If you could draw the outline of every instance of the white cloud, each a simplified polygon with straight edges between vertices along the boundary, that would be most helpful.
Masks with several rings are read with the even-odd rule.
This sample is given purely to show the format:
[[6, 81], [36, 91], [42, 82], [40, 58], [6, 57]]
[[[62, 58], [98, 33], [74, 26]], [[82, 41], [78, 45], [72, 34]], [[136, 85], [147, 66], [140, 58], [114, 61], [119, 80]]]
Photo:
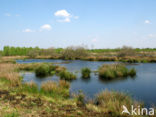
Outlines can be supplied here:
[[66, 10], [59, 10], [54, 13], [55, 16], [64, 17], [69, 17], [70, 16], [70, 12], [69, 14]]
[[150, 20], [145, 20], [144, 23], [146, 24], [150, 24], [151, 23]]
[[9, 13], [5, 13], [5, 16], [9, 16], [8, 17], [12, 15]]
[[33, 30], [29, 29], [24, 29], [23, 32], [35, 32]]
[[59, 18], [57, 21], [60, 22], [71, 22], [71, 18], [77, 19], [80, 17], [76, 16], [72, 16], [67, 10], [63, 9], [64, 10], [59, 10], [54, 13], [55, 16]]
[[51, 25], [47, 24], [45, 24], [40, 27], [40, 31], [46, 30], [50, 31], [52, 29]]

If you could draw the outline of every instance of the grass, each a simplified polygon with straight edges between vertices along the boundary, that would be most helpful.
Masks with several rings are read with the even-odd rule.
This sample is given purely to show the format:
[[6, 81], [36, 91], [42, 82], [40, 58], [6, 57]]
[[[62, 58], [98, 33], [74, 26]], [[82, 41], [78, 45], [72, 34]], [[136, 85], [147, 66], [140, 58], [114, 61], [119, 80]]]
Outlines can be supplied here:
[[105, 64], [101, 66], [98, 71], [99, 73], [99, 77], [101, 78], [110, 80], [111, 79], [120, 78], [130, 76], [135, 76], [136, 74], [136, 70], [133, 68], [129, 70], [130, 69], [126, 68], [126, 66], [122, 64]]
[[15, 64], [7, 63], [4, 63], [0, 64], [0, 78], [4, 78], [9, 81], [11, 86], [17, 86], [21, 84], [21, 79], [20, 75], [16, 72], [17, 66]]
[[81, 72], [82, 76], [82, 78], [90, 78], [90, 76], [91, 70], [88, 68], [82, 68]]
[[[119, 92], [110, 91], [106, 90], [96, 95], [96, 97], [93, 101], [85, 102], [84, 104], [84, 96], [83, 94], [79, 94], [79, 96], [75, 99], [73, 99], [69, 98], [69, 93], [70, 83], [65, 80], [61, 80], [57, 83], [52, 81], [45, 82], [41, 85], [41, 89], [39, 90], [34, 82], [25, 83], [21, 83], [21, 79], [19, 73], [20, 67], [25, 67], [25, 65], [14, 64], [10, 63], [0, 63], [0, 108], [0, 115], [3, 117], [18, 117], [16, 116], [23, 117], [27, 117], [32, 116], [36, 117], [41, 116], [51, 116], [56, 117], [60, 116], [75, 117], [80, 117], [84, 116], [89, 117], [97, 116], [98, 117], [102, 116], [111, 117], [122, 117], [120, 116], [129, 117], [126, 115], [121, 115], [121, 109], [122, 105], [126, 105], [129, 109], [131, 104], [135, 105], [133, 106], [141, 105], [143, 104], [134, 100], [127, 94]], [[57, 72], [67, 71], [63, 69], [65, 68], [54, 67], [50, 68], [56, 72], [56, 69], [62, 69]], [[132, 73], [135, 70], [131, 70]]]
[[70, 85], [67, 83], [63, 81], [60, 81], [59, 84], [55, 82], [51, 81], [46, 82], [42, 83], [40, 91], [41, 94], [51, 97], [56, 98], [60, 98], [64, 97], [65, 98], [69, 97], [69, 89]]
[[59, 73], [60, 79], [65, 80], [69, 80], [67, 81], [74, 80], [76, 79], [76, 75], [66, 70], [64, 71], [63, 71]]
[[36, 68], [35, 72], [36, 76], [40, 77], [44, 77], [50, 75], [51, 72], [49, 68], [51, 68], [46, 64], [44, 64], [42, 65], [37, 68]]
[[21, 90], [27, 92], [34, 94], [38, 93], [39, 91], [39, 90], [36, 83], [32, 81], [30, 82], [24, 83], [22, 86]]
[[125, 105], [129, 110], [131, 107], [131, 105], [135, 105], [133, 106], [136, 107], [139, 105], [139, 106], [143, 106], [144, 105], [140, 102], [138, 102], [132, 99], [129, 95], [125, 93], [112, 91], [105, 90], [97, 94], [94, 100], [88, 104], [87, 103], [87, 108], [91, 109], [93, 111], [103, 112], [107, 115], [109, 113], [111, 114], [109, 115], [115, 117], [120, 116], [118, 117], [122, 116], [121, 111], [122, 113], [122, 105]]

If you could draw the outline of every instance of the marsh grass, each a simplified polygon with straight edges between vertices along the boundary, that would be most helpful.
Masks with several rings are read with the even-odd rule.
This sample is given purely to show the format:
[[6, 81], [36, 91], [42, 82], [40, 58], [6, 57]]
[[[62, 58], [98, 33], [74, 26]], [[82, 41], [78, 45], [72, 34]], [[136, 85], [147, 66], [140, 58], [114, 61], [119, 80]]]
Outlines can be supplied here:
[[59, 84], [55, 82], [51, 81], [46, 82], [42, 83], [40, 91], [41, 94], [51, 97], [56, 98], [64, 97], [65, 98], [69, 97], [69, 87], [68, 89], [69, 86], [70, 85], [62, 81], [59, 82]]
[[60, 73], [62, 71], [66, 70], [66, 68], [61, 66], [50, 64], [52, 63], [30, 63], [28, 64], [18, 64], [18, 70], [21, 71], [21, 70], [24, 71], [30, 71], [35, 72], [36, 76], [42, 78], [46, 76], [48, 76]]
[[112, 91], [105, 90], [97, 94], [94, 100], [95, 101], [93, 101], [88, 104], [87, 103], [87, 108], [92, 109], [94, 111], [100, 111], [105, 113], [108, 114], [108, 113], [112, 115], [109, 116], [121, 116], [122, 108], [123, 104], [124, 105], [129, 109], [131, 108], [131, 105], [135, 105], [133, 106], [136, 107], [139, 105], [139, 106], [143, 106], [144, 105], [140, 102], [138, 102], [132, 99], [130, 95], [125, 93], [113, 91]]
[[32, 81], [29, 82], [25, 83], [22, 85], [22, 86], [21, 90], [27, 92], [35, 94], [39, 92], [39, 91], [38, 87], [36, 83]]
[[67, 81], [74, 80], [76, 79], [76, 75], [71, 72], [70, 72], [66, 70], [64, 71], [63, 71], [59, 73], [60, 79], [65, 80], [69, 80]]
[[15, 64], [7, 63], [4, 63], [0, 64], [0, 78], [4, 78], [9, 81], [11, 86], [17, 86], [21, 84], [21, 79], [20, 75], [16, 72], [17, 66]]
[[101, 66], [98, 71], [99, 73], [99, 77], [101, 78], [111, 80], [109, 79], [121, 78], [129, 76], [135, 76], [136, 74], [136, 70], [133, 68], [129, 70], [130, 69], [126, 68], [126, 66], [122, 64], [105, 64]]
[[49, 68], [51, 68], [46, 64], [44, 64], [35, 69], [35, 72], [36, 76], [40, 77], [44, 77], [50, 75], [50, 71], [51, 72]]
[[91, 70], [88, 68], [82, 68], [81, 70], [82, 78], [90, 78], [90, 76]]
[[69, 89], [67, 88], [70, 88], [70, 83], [67, 81], [63, 80], [59, 80], [59, 87], [65, 88]]

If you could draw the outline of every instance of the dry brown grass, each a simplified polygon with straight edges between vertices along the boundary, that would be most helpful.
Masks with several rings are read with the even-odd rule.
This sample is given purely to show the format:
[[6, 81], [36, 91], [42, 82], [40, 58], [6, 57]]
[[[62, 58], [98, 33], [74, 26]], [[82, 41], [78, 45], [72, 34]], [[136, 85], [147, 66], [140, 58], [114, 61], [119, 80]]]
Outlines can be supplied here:
[[65, 88], [70, 88], [70, 83], [64, 80], [60, 80], [59, 82], [59, 86]]
[[7, 63], [3, 63], [1, 64], [0, 65], [0, 78], [4, 78], [8, 80], [12, 86], [15, 86], [20, 85], [21, 81], [20, 80], [20, 75], [16, 72], [17, 66], [18, 65]]
[[43, 90], [46, 92], [50, 92], [55, 91], [59, 88], [58, 87], [57, 83], [52, 81], [50, 81], [42, 83], [41, 88]]

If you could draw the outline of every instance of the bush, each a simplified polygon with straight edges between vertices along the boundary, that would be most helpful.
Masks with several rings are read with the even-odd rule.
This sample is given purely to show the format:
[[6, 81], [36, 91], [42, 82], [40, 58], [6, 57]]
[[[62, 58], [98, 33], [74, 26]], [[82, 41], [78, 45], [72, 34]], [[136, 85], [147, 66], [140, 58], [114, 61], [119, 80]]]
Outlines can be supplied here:
[[36, 76], [43, 77], [49, 75], [49, 70], [50, 72], [49, 67], [49, 66], [45, 64], [44, 64], [40, 66], [35, 70], [35, 72]]
[[87, 50], [83, 47], [78, 46], [80, 47], [74, 47], [70, 46], [72, 47], [68, 47], [65, 49], [64, 50], [62, 53], [62, 58], [65, 59], [69, 59], [74, 60], [72, 59], [77, 59], [88, 56], [88, 54]]
[[136, 54], [136, 50], [131, 47], [125, 46], [124, 46], [119, 50], [118, 55], [118, 57], [122, 57], [131, 56], [135, 56]]
[[91, 70], [88, 68], [84, 68], [81, 70], [82, 78], [90, 78], [90, 76]]
[[134, 68], [130, 69], [129, 71], [128, 67], [127, 69], [125, 65], [121, 64], [105, 64], [101, 66], [98, 71], [99, 73], [99, 77], [102, 78], [106, 79], [110, 80], [108, 79], [120, 78], [129, 76], [133, 76], [136, 75], [136, 72]]
[[76, 79], [76, 74], [75, 76], [72, 72], [71, 74], [70, 72], [65, 70], [65, 71], [60, 72], [59, 76], [60, 76], [61, 79], [66, 80], [72, 80]]
[[27, 56], [29, 56], [29, 58], [34, 58], [38, 56], [39, 54], [39, 50], [32, 50], [28, 52]]

